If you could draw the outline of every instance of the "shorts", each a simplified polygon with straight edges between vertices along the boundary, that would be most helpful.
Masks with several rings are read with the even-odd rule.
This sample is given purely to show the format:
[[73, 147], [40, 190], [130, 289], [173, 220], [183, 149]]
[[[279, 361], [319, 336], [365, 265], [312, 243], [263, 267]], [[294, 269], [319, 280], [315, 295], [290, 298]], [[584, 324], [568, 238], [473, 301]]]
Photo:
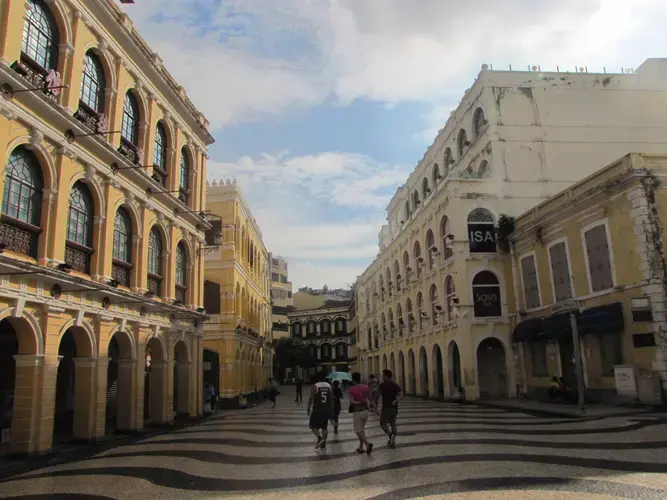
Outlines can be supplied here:
[[328, 422], [330, 418], [330, 415], [317, 413], [312, 413], [310, 417], [309, 424], [310, 429], [314, 429], [327, 430], [328, 426]]
[[396, 407], [389, 407], [385, 408], [383, 407], [381, 411], [380, 420], [380, 425], [389, 424], [391, 425], [395, 424], [397, 418], [398, 408]]
[[355, 433], [359, 433], [364, 431], [365, 426], [369, 416], [368, 410], [357, 412], [353, 412], [352, 417], [353, 415], [353, 426]]

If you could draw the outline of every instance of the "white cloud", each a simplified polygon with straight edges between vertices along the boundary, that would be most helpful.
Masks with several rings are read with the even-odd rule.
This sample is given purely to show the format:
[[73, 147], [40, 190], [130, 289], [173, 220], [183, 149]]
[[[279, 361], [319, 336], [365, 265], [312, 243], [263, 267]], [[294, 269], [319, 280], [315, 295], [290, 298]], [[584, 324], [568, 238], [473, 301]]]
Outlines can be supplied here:
[[538, 0], [508, 2], [504, 0], [469, 0], [465, 2], [444, 2], [440, 0], [420, 0], [418, 7], [404, 0], [227, 0], [220, 2], [197, 0], [147, 0], [125, 9], [136, 18], [141, 31], [216, 127], [280, 113], [290, 106], [319, 104], [333, 95], [345, 104], [359, 97], [389, 103], [411, 100], [439, 103], [452, 90], [459, 96], [483, 62], [520, 67], [536, 63], [545, 68], [606, 65], [613, 68], [640, 64], [649, 50], [667, 49], [660, 23], [667, 11], [664, 0]]
[[[233, 163], [209, 162], [209, 179], [234, 177], [240, 186], [263, 233], [265, 243], [269, 250], [290, 260], [290, 275], [295, 285], [322, 286], [320, 276], [328, 276], [328, 286], [339, 286], [337, 280], [350, 281], [350, 270], [361, 270], [374, 258], [378, 251], [377, 234], [384, 219], [384, 209], [395, 190], [395, 186], [403, 181], [412, 167], [378, 163], [365, 156], [356, 154], [331, 153], [294, 157], [285, 152], [258, 158], [244, 157]], [[293, 273], [303, 270], [301, 275], [305, 281]], [[323, 269], [312, 274], [313, 266]]]

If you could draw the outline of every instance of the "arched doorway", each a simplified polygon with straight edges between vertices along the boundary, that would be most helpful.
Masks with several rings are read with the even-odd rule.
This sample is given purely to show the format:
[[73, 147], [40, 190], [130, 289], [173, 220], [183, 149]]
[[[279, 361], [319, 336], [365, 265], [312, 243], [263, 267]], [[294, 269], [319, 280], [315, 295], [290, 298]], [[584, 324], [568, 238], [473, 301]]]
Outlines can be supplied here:
[[428, 365], [426, 349], [422, 346], [419, 352], [419, 362], [420, 384], [419, 390], [421, 395], [425, 397], [429, 397]]
[[132, 389], [136, 370], [133, 362], [134, 356], [134, 348], [129, 334], [125, 332], [116, 332], [110, 340], [108, 348], [108, 356], [106, 402], [106, 433], [116, 430], [130, 430], [136, 427], [134, 421], [133, 403], [134, 399]]
[[405, 370], [405, 365], [404, 356], [401, 350], [398, 356], [398, 368], [397, 381], [403, 390], [403, 391], [407, 393], [406, 381]]
[[54, 442], [66, 441], [72, 438], [90, 438], [89, 433], [91, 414], [90, 407], [96, 407], [96, 403], [92, 397], [92, 392], [88, 389], [94, 377], [94, 366], [92, 341], [86, 330], [82, 327], [69, 327], [61, 337], [58, 349], [60, 360], [57, 371], [54, 416]]
[[144, 363], [145, 363], [144, 378], [144, 419], [151, 424], [159, 424], [166, 423], [167, 419], [166, 390], [167, 392], [166, 352], [163, 344], [160, 338], [152, 337], [146, 345]]
[[189, 414], [189, 377], [190, 365], [187, 345], [184, 341], [180, 341], [175, 344], [174, 355], [173, 402], [173, 409], [175, 417], [187, 417]]
[[380, 373], [377, 374], [377, 376], [381, 377], [381, 371], [387, 369], [387, 358], [386, 354], [383, 354], [382, 359], [382, 364], [381, 368]]
[[458, 397], [459, 392], [462, 387], [461, 372], [461, 366], [459, 349], [457, 344], [455, 341], [451, 341], [448, 346], [448, 373], [450, 397]]
[[215, 390], [215, 394], [219, 397], [220, 385], [220, 373], [219, 354], [215, 351], [204, 349], [203, 352], [203, 381], [205, 386], [212, 384]]
[[432, 358], [433, 380], [434, 381], [433, 388], [433, 395], [444, 399], [444, 370], [441, 350], [438, 344], [433, 345]]
[[498, 339], [492, 338], [485, 338], [479, 345], [477, 349], [477, 365], [479, 384], [479, 392], [480, 398], [487, 397], [505, 397], [508, 395], [507, 384], [507, 375], [505, 353], [504, 347]]
[[407, 382], [408, 388], [408, 393], [412, 395], [416, 394], [416, 377], [415, 358], [414, 353], [411, 348], [408, 353], [408, 378]]
[[16, 364], [14, 356], [19, 353], [19, 338], [10, 320], [6, 318], [0, 322], [0, 409], [2, 412], [0, 415], [0, 427], [4, 438], [8, 438], [11, 434], [11, 430], [13, 423], [13, 416], [15, 392], [16, 374]]
[[395, 381], [397, 380], [396, 367], [395, 356], [393, 352], [390, 354], [389, 367], [390, 371], [392, 372], [393, 380]]

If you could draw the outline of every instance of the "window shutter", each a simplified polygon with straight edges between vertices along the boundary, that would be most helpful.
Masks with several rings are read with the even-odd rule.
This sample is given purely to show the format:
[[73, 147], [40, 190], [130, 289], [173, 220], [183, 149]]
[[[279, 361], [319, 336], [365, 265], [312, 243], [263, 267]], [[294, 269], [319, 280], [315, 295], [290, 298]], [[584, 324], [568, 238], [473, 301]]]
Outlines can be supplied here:
[[558, 302], [572, 298], [572, 291], [569, 273], [569, 269], [567, 257], [566, 246], [563, 241], [551, 247], [549, 251], [551, 260], [552, 276], [554, 284], [555, 294], [555, 301]]
[[533, 255], [522, 259], [521, 262], [521, 266], [525, 300], [526, 308], [529, 309], [535, 308], [540, 306], [540, 300], [535, 258]]
[[588, 260], [592, 292], [595, 292], [608, 289], [613, 287], [613, 283], [609, 248], [606, 231], [604, 225], [600, 225], [588, 230], [585, 234], [585, 241]]

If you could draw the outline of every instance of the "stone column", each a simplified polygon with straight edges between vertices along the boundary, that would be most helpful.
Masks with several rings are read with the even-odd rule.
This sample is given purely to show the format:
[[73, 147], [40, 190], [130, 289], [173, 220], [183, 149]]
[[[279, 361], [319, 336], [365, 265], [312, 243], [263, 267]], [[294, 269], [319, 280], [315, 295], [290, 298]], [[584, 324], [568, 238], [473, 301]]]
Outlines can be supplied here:
[[[84, 358], [78, 357], [74, 359], [75, 368], [74, 395], [74, 415], [73, 438], [76, 440], [95, 441], [99, 436], [96, 423], [97, 421], [98, 402], [96, 396], [98, 389], [99, 379], [97, 376], [97, 358]], [[106, 389], [106, 369], [103, 374], [104, 386]]]
[[172, 366], [170, 362], [155, 361], [151, 363], [149, 395], [149, 420], [151, 424], [165, 424], [169, 419], [169, 413], [167, 407], [169, 399], [167, 393], [168, 379], [173, 378], [173, 374], [169, 376], [169, 368]]
[[173, 384], [176, 390], [176, 413], [186, 412], [190, 413], [189, 401], [190, 395], [191, 385], [190, 375], [192, 362], [183, 362], [179, 363], [175, 363], [176, 373], [176, 380], [174, 380]]
[[[135, 409], [137, 398], [138, 387], [137, 378], [137, 360], [133, 359], [117, 359], [118, 373], [117, 413], [117, 429], [120, 431], [136, 431], [142, 427], [143, 417], [138, 421]], [[143, 391], [141, 391], [141, 397], [143, 403]]]
[[[50, 216], [54, 208], [54, 204], [57, 194], [57, 189], [44, 189], [42, 192], [42, 224], [42, 233], [39, 239], [38, 252], [40, 265], [45, 266], [53, 256], [53, 249], [51, 233], [53, 228], [54, 218]], [[57, 185], [57, 179], [52, 179], [53, 185]]]
[[[51, 439], [53, 432], [53, 413], [55, 405], [55, 382], [57, 375], [57, 368], [60, 357], [51, 357], [51, 365], [45, 364], [45, 357], [38, 355], [15, 355], [16, 372], [15, 379], [13, 413], [10, 434], [11, 452], [18, 454], [30, 454], [46, 450], [51, 447]], [[48, 442], [40, 442], [41, 435], [48, 435]], [[45, 379], [44, 374], [49, 374]]]

